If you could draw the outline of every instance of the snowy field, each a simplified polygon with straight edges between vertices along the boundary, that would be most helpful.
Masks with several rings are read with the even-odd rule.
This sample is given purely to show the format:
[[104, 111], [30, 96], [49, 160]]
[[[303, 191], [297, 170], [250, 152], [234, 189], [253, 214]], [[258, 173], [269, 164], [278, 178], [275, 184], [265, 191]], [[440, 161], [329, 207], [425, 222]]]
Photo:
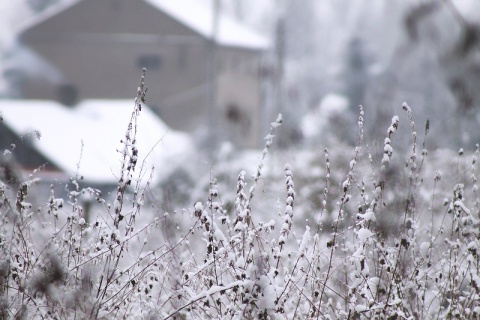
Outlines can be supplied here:
[[[478, 251], [479, 207], [477, 176], [479, 151], [460, 151], [437, 150], [431, 153], [423, 147], [429, 128], [415, 128], [408, 105], [404, 104], [402, 113], [384, 125], [385, 138], [382, 150], [370, 150], [363, 134], [363, 109], [358, 119], [358, 145], [353, 147], [339, 144], [329, 149], [281, 151], [275, 147], [275, 133], [282, 129], [280, 116], [272, 123], [264, 151], [235, 151], [225, 145], [214, 164], [191, 162], [173, 173], [163, 184], [154, 185], [143, 167], [140, 179], [135, 144], [131, 125], [124, 138], [117, 187], [111, 196], [101, 195], [93, 188], [79, 188], [75, 180], [66, 186], [67, 201], [52, 192], [50, 199], [35, 199], [35, 174], [18, 186], [18, 192], [5, 184], [1, 184], [2, 210], [0, 225], [2, 259], [2, 316], [11, 317], [45, 318], [214, 319], [275, 318], [356, 319], [417, 318], [476, 318], [480, 317], [479, 295], [480, 281]], [[399, 135], [411, 136], [409, 153], [396, 153], [395, 142]], [[142, 116], [137, 105], [131, 122]]]

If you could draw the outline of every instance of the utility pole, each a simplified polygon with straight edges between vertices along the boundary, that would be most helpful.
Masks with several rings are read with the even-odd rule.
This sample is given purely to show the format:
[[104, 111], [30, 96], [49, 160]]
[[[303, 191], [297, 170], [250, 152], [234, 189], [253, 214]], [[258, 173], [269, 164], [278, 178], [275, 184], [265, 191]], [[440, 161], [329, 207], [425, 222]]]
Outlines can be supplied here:
[[208, 147], [207, 145], [210, 161], [213, 160], [213, 153], [218, 143], [219, 125], [217, 99], [217, 43], [219, 28], [220, 2], [219, 0], [212, 0], [212, 14], [211, 37], [209, 44], [208, 53], [209, 57], [208, 58], [208, 97], [207, 101], [208, 115]]
[[[284, 113], [284, 97], [283, 92], [285, 52], [286, 48], [285, 33], [285, 19], [283, 10], [278, 16], [275, 32], [275, 64], [276, 66], [274, 76], [275, 86], [275, 106], [277, 114]], [[282, 138], [281, 129], [277, 134], [280, 138], [278, 142], [282, 143]]]

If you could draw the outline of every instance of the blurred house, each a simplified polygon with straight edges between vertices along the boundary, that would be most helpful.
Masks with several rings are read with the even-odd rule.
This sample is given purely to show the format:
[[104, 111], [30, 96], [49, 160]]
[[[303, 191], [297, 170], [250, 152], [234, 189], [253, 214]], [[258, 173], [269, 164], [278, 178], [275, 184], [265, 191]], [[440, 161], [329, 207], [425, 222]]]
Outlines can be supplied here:
[[261, 84], [259, 68], [262, 55], [269, 45], [266, 40], [223, 14], [215, 14], [212, 6], [196, 0], [66, 0], [42, 13], [24, 27], [19, 41], [28, 47], [42, 63], [44, 72], [34, 72], [25, 66], [26, 74], [22, 83], [22, 94], [25, 99], [54, 99], [65, 105], [73, 105], [85, 99], [131, 99], [135, 97], [142, 67], [147, 68], [147, 103], [171, 128], [199, 134], [213, 128], [216, 137], [234, 142], [237, 146], [250, 147], [257, 146], [262, 140], [260, 129], [261, 107]]
[[[120, 176], [122, 155], [116, 150], [122, 150], [121, 140], [125, 138], [125, 133], [132, 116], [133, 104], [132, 100], [84, 100], [70, 109], [55, 101], [23, 100], [0, 100], [0, 108], [2, 120], [0, 124], [0, 150], [6, 150], [0, 158], [0, 178], [9, 184], [18, 179], [11, 174], [12, 170], [6, 173], [1, 171], [14, 166], [20, 171], [28, 175], [35, 171], [34, 177], [41, 177], [44, 183], [63, 182], [76, 177], [90, 187], [105, 189], [117, 184]], [[142, 172], [146, 183], [152, 167], [157, 168], [151, 178], [152, 184], [157, 184], [191, 158], [195, 151], [190, 135], [172, 130], [145, 105], [137, 118], [136, 145], [139, 151], [135, 178]]]

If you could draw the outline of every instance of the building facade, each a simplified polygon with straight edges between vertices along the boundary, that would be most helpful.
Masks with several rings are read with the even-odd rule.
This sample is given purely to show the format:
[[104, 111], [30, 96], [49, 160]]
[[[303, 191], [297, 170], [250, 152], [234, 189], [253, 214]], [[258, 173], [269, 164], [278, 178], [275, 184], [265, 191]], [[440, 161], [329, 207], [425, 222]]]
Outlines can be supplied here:
[[29, 99], [47, 99], [59, 101], [66, 105], [74, 105], [83, 99], [130, 99], [135, 97], [142, 67], [147, 68], [147, 104], [173, 129], [196, 133], [208, 131], [218, 140], [229, 140], [241, 147], [256, 147], [261, 142], [260, 121], [262, 114], [261, 80], [259, 71], [263, 52], [269, 47], [266, 40], [223, 15], [215, 13], [212, 7], [203, 5], [199, 1], [183, 0], [170, 1], [166, 0], [71, 0], [51, 8], [26, 26], [20, 37], [20, 41], [34, 52], [52, 74], [27, 74], [22, 84], [23, 97]]

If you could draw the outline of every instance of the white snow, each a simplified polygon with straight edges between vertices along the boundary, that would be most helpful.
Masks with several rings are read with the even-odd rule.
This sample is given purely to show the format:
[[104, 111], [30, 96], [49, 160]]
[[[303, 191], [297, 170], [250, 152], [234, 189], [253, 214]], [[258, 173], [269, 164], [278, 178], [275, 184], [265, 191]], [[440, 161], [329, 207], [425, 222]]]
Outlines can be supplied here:
[[470, 210], [466, 207], [462, 201], [458, 200], [457, 199], [454, 203], [454, 206], [459, 207], [468, 215], [470, 215]]
[[375, 223], [376, 219], [375, 212], [369, 208], [365, 213], [366, 214], [360, 214], [362, 213], [357, 214], [357, 217], [364, 220], [365, 221], [374, 221]]
[[[170, 16], [207, 39], [213, 39], [213, 20], [214, 14], [213, 5], [194, 0], [143, 0], [146, 2], [164, 12]], [[239, 47], [258, 50], [262, 50], [267, 49], [270, 45], [268, 39], [246, 27], [239, 22], [223, 13], [220, 13], [218, 21], [218, 32], [216, 38], [216, 42], [221, 45]], [[22, 25], [21, 29], [26, 30], [41, 22], [46, 20], [55, 15], [60, 13], [70, 7], [79, 2], [79, 0], [65, 0], [39, 14]]]
[[428, 256], [428, 251], [430, 247], [430, 242], [422, 242], [419, 249], [420, 253], [423, 258], [427, 258]]
[[308, 226], [306, 226], [306, 230], [302, 238], [302, 240], [299, 247], [299, 252], [300, 254], [304, 254], [306, 251], [307, 247], [310, 243], [311, 242], [311, 238], [310, 227]]
[[360, 228], [362, 229], [358, 230], [357, 235], [359, 240], [362, 245], [372, 236], [374, 235], [371, 231], [365, 228]]
[[31, 77], [44, 80], [54, 84], [59, 85], [65, 82], [62, 73], [46, 59], [30, 48], [23, 46], [16, 46], [14, 49], [14, 58], [7, 60], [8, 66], [6, 66], [15, 70], [20, 70]]
[[480, 17], [480, 13], [479, 11], [474, 9], [476, 9], [478, 5], [478, 1], [476, 0], [453, 0], [454, 5], [457, 10], [458, 10], [460, 15], [469, 22], [477, 22]]
[[[20, 20], [16, 29], [17, 33], [20, 33], [33, 26], [38, 24], [63, 11], [75, 4], [81, 0], [61, 0], [56, 4], [51, 6], [47, 9], [39, 13], [34, 15], [30, 13], [30, 17]], [[11, 12], [16, 12], [16, 10], [12, 10]], [[26, 6], [25, 2], [23, 6]], [[23, 1], [18, 1], [21, 2]]]
[[[185, 25], [189, 27], [208, 39], [212, 39], [214, 34], [213, 21], [214, 19], [213, 0], [211, 5], [206, 4], [193, 0], [144, 0], [163, 11]], [[249, 48], [254, 49], [267, 49], [269, 45], [268, 40], [260, 35], [242, 25], [231, 17], [220, 13], [218, 21], [218, 32], [216, 36], [217, 43], [227, 46], [232, 46]]]
[[3, 76], [6, 71], [11, 67], [5, 53], [14, 45], [19, 22], [28, 19], [32, 14], [25, 1], [0, 1], [0, 57], [3, 61], [0, 65], [0, 96], [6, 96], [9, 92], [10, 89], [9, 84]]
[[348, 99], [343, 96], [336, 94], [327, 94], [321, 101], [317, 108], [314, 109], [306, 114], [302, 121], [302, 128], [304, 136], [308, 138], [317, 137], [322, 131], [329, 121], [329, 119], [346, 111], [349, 104]]
[[201, 202], [197, 202], [194, 207], [195, 207], [196, 212], [197, 211], [201, 211], [203, 210], [203, 206]]
[[[133, 110], [134, 102], [129, 100], [86, 100], [75, 107], [71, 109], [53, 101], [23, 100], [0, 100], [0, 109], [3, 115], [5, 124], [18, 136], [30, 135], [32, 131], [39, 131], [41, 139], [33, 139], [33, 145], [38, 151], [55, 164], [69, 176], [74, 176], [77, 169], [77, 164], [80, 160], [79, 175], [83, 175], [86, 181], [96, 183], [115, 183], [120, 173], [120, 154], [115, 151], [121, 147], [120, 139], [123, 139]], [[138, 119], [137, 146], [139, 150], [139, 159], [136, 173], [138, 174], [142, 161], [146, 158], [146, 165], [144, 169], [147, 179], [152, 165], [155, 165], [154, 183], [169, 173], [193, 152], [193, 144], [188, 134], [171, 131], [148, 107], [143, 107]]]
[[0, 49], [3, 47], [8, 47], [11, 43], [15, 41], [15, 34], [19, 27], [24, 21], [29, 19], [33, 14], [29, 8], [26, 1], [0, 1]]

